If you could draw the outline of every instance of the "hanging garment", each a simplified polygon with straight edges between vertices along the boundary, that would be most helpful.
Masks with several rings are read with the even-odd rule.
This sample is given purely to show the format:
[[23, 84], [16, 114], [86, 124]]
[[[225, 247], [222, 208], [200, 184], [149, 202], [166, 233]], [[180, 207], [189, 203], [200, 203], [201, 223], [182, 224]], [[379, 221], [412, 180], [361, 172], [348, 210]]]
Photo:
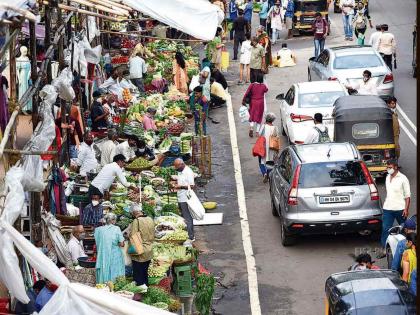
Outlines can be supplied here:
[[3, 133], [7, 124], [9, 120], [8, 102], [7, 91], [8, 87], [8, 83], [7, 78], [0, 74], [0, 126], [2, 133]]
[[[22, 61], [17, 60], [16, 65], [17, 76], [19, 84], [18, 98], [21, 99], [24, 94], [29, 88], [30, 84], [31, 86], [30, 75], [31, 65], [29, 61], [21, 60]], [[32, 99], [30, 99], [25, 105], [22, 109], [24, 111], [31, 111], [32, 109]]]

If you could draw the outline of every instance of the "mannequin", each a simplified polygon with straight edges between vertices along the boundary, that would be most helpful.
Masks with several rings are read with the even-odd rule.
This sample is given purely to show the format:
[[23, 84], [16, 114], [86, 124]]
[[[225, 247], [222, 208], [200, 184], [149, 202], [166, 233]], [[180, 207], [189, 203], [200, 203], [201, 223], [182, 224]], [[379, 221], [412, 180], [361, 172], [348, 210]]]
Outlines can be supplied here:
[[[20, 46], [20, 56], [16, 60], [17, 79], [19, 84], [18, 91], [18, 99], [20, 100], [21, 98], [28, 89], [31, 83], [30, 79], [31, 71], [31, 65], [28, 55], [27, 57], [28, 52], [28, 48], [24, 46]], [[32, 100], [28, 101], [22, 109], [23, 113], [32, 111]]]

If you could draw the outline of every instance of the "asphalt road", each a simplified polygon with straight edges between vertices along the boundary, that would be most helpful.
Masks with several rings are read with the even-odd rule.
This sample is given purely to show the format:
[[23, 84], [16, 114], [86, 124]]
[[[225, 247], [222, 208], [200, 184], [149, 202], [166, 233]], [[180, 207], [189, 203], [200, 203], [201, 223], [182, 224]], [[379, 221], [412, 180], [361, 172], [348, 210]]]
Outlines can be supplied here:
[[[354, 262], [351, 256], [363, 250], [371, 251], [373, 256], [379, 247], [378, 243], [356, 234], [303, 237], [296, 246], [284, 248], [280, 242], [280, 227], [278, 219], [271, 214], [268, 186], [262, 183], [256, 159], [251, 156], [251, 149], [256, 140], [248, 138], [248, 125], [240, 123], [236, 116], [238, 140], [251, 236], [257, 268], [259, 296], [262, 314], [323, 314], [324, 302], [324, 280], [332, 273], [346, 270]], [[402, 153], [400, 161], [403, 173], [407, 175], [411, 183], [413, 192], [416, 188], [416, 145], [407, 133], [416, 138], [416, 130], [410, 126], [411, 122], [415, 125], [416, 103], [416, 83], [411, 74], [412, 46], [412, 31], [415, 18], [416, 1], [412, 0], [397, 1], [389, 0], [370, 0], [370, 8], [373, 24], [387, 23], [396, 37], [398, 45], [398, 67], [394, 72], [396, 92], [400, 107], [411, 121], [404, 120], [400, 112], [401, 121], [406, 127], [406, 131], [402, 131], [401, 140]], [[286, 92], [291, 84], [307, 80], [307, 61], [313, 54], [313, 38], [301, 36], [288, 41], [289, 48], [295, 50], [299, 63], [295, 68], [281, 69], [273, 68], [267, 76], [269, 91], [267, 98], [268, 109], [279, 116], [279, 105], [275, 98], [277, 94]], [[350, 45], [344, 41], [340, 14], [334, 14], [331, 9], [332, 32], [327, 41], [326, 46]], [[230, 88], [235, 115], [240, 105], [246, 86], [238, 86], [234, 84]], [[414, 195], [410, 213], [415, 211], [417, 202]], [[380, 184], [381, 197], [385, 198], [384, 185]], [[280, 49], [281, 43], [273, 47], [273, 51]], [[377, 263], [384, 266], [386, 260], [382, 260]]]

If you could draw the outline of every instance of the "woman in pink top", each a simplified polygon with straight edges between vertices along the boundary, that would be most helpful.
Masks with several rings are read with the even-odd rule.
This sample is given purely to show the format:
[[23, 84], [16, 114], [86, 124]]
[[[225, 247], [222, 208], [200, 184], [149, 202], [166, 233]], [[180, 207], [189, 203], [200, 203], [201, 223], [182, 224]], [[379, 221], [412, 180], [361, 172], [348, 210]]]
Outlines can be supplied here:
[[157, 129], [157, 128], [154, 121], [154, 117], [156, 113], [156, 109], [154, 108], [149, 107], [147, 110], [146, 114], [143, 117], [143, 126], [145, 130], [152, 130], [156, 131]]

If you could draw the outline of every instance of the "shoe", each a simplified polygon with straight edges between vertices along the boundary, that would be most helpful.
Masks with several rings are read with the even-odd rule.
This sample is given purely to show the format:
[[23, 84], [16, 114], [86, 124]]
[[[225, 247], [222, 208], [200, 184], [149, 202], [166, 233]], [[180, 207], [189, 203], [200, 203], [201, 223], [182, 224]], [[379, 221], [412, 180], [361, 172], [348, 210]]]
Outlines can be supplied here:
[[249, 130], [249, 137], [251, 137], [252, 139], [253, 135], [253, 130]]
[[354, 40], [353, 37], [348, 37], [350, 38], [347, 40], [352, 41]]
[[251, 82], [248, 80], [244, 82], [247, 84], [249, 84]]
[[268, 181], [268, 174], [265, 174], [263, 179], [263, 183], [267, 183]]
[[245, 82], [242, 81], [238, 81], [238, 85], [241, 85]]
[[238, 59], [237, 58], [233, 58], [232, 61], [237, 61]]

